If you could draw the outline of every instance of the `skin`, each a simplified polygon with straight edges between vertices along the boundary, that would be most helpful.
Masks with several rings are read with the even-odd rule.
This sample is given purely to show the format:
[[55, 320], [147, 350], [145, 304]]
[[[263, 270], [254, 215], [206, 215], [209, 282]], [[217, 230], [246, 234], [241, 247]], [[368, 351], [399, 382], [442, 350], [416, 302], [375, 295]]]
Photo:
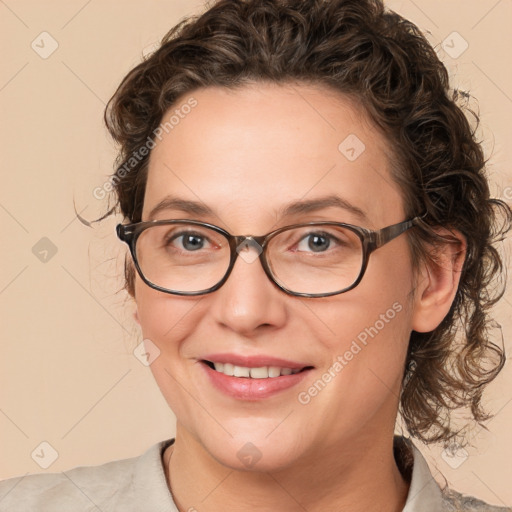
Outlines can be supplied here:
[[[179, 510], [222, 511], [241, 510], [280, 511], [402, 511], [409, 485], [402, 477], [393, 456], [392, 441], [402, 376], [410, 331], [432, 331], [446, 315], [456, 292], [462, 259], [460, 247], [446, 246], [440, 253], [440, 265], [413, 271], [406, 235], [402, 235], [372, 254], [363, 282], [350, 292], [326, 298], [289, 297], [267, 279], [258, 260], [250, 264], [239, 257], [229, 280], [217, 292], [197, 297], [174, 296], [153, 290], [135, 277], [136, 316], [144, 337], [159, 347], [160, 355], [150, 366], [157, 383], [177, 418], [176, 443], [163, 454], [168, 481]], [[211, 87], [192, 92], [199, 105], [157, 144], [151, 155], [142, 219], [195, 219], [216, 224], [234, 234], [262, 235], [287, 224], [320, 220], [346, 222], [375, 230], [405, 220], [402, 195], [390, 174], [390, 152], [385, 140], [357, 106], [344, 96], [320, 87], [258, 84], [231, 90]], [[268, 399], [252, 402], [230, 398], [211, 386], [199, 362], [205, 354], [217, 352], [270, 355], [307, 363], [315, 367], [303, 382]], [[365, 327], [371, 326], [397, 302], [403, 309], [306, 405], [299, 403], [297, 396], [325, 373]], [[284, 218], [278, 212], [291, 201], [316, 199], [334, 193], [366, 212], [365, 221], [346, 209], [332, 207]], [[208, 216], [168, 208], [150, 218], [150, 211], [168, 195], [209, 205], [216, 213]], [[367, 148], [355, 161], [349, 161], [337, 148], [349, 134], [355, 134]], [[249, 442], [258, 448], [262, 458], [249, 469], [236, 455]]]

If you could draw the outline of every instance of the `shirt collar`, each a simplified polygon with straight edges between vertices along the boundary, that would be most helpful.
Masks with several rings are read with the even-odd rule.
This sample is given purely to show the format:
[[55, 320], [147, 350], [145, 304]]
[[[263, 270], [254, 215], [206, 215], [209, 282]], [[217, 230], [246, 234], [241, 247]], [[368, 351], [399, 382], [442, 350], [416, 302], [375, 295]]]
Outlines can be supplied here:
[[442, 510], [443, 506], [443, 500], [441, 490], [438, 484], [433, 477], [429, 467], [425, 459], [421, 453], [410, 440], [396, 435], [394, 439], [395, 456], [399, 465], [403, 473], [410, 474], [410, 486], [403, 512], [431, 512], [434, 510]]
[[[435, 510], [442, 510], [443, 502], [441, 491], [437, 483], [432, 476], [428, 464], [423, 456], [410, 440], [400, 436], [395, 436], [394, 441], [395, 458], [404, 476], [410, 475], [410, 485], [405, 506], [402, 512], [431, 512]], [[134, 479], [134, 495], [138, 510], [151, 510], [155, 512], [178, 512], [167, 484], [162, 457], [164, 450], [175, 441], [171, 439], [156, 444], [140, 457], [136, 464]]]
[[166, 479], [162, 456], [164, 451], [170, 444], [174, 443], [174, 439], [170, 439], [156, 444], [151, 447], [141, 456], [137, 460], [133, 478], [133, 497], [135, 504], [133, 510], [150, 510], [153, 512], [179, 512], [172, 498]]

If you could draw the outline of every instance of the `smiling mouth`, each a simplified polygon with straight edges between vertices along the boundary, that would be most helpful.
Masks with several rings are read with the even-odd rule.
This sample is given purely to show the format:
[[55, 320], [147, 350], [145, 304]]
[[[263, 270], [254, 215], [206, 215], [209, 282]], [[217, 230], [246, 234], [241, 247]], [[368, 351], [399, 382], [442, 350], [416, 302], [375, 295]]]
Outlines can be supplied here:
[[202, 362], [211, 368], [211, 369], [228, 376], [252, 379], [260, 379], [277, 378], [283, 376], [293, 375], [314, 368], [311, 366], [307, 366], [301, 369], [293, 369], [284, 367], [272, 366], [265, 366], [256, 368], [239, 366], [228, 363], [221, 363], [204, 360]]

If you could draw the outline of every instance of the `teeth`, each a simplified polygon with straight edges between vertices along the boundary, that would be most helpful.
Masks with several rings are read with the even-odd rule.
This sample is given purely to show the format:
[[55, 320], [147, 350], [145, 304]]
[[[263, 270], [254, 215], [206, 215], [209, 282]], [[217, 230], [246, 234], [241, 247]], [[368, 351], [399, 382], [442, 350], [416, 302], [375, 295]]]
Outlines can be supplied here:
[[274, 378], [272, 377], [276, 377], [280, 376], [280, 368], [278, 367], [273, 367], [273, 366], [268, 368], [268, 376]]
[[224, 363], [223, 368], [223, 370], [218, 370], [229, 376], [233, 376], [234, 374], [234, 365], [233, 365], [229, 363]]
[[250, 377], [254, 379], [258, 379], [267, 378], [269, 377], [268, 368], [266, 367], [261, 367], [257, 368], [251, 368], [250, 371]]
[[255, 368], [251, 368], [238, 366], [227, 363], [218, 363], [214, 363], [215, 370], [228, 376], [243, 377], [257, 379], [272, 378], [294, 374], [300, 372], [300, 369], [283, 368], [273, 366], [267, 367], [267, 366]]
[[250, 375], [250, 369], [246, 367], [244, 367], [234, 366], [234, 376], [237, 377], [249, 377]]

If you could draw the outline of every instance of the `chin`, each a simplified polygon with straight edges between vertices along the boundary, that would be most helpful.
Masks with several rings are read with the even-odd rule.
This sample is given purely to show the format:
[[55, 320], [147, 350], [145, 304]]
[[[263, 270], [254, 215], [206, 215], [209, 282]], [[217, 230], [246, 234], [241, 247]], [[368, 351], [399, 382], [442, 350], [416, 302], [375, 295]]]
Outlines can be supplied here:
[[201, 446], [206, 455], [225, 467], [238, 471], [265, 472], [283, 470], [295, 463], [303, 447], [297, 443], [303, 441], [303, 437], [286, 430], [282, 432], [272, 432], [276, 425], [274, 421], [271, 428], [267, 428], [267, 422], [263, 422], [264, 426], [258, 425], [258, 420], [254, 419], [242, 425], [238, 424], [236, 429], [231, 425], [226, 425], [226, 431], [213, 428], [203, 428], [196, 430], [195, 434], [191, 433], [195, 439], [195, 443]]
[[219, 463], [226, 467], [236, 471], [259, 472], [271, 472], [283, 470], [294, 464], [297, 458], [297, 453], [290, 447], [281, 445], [276, 447], [276, 443], [268, 442], [264, 443], [258, 443], [257, 441], [232, 439], [227, 445], [221, 446], [215, 444], [211, 447], [204, 445], [210, 455]]

